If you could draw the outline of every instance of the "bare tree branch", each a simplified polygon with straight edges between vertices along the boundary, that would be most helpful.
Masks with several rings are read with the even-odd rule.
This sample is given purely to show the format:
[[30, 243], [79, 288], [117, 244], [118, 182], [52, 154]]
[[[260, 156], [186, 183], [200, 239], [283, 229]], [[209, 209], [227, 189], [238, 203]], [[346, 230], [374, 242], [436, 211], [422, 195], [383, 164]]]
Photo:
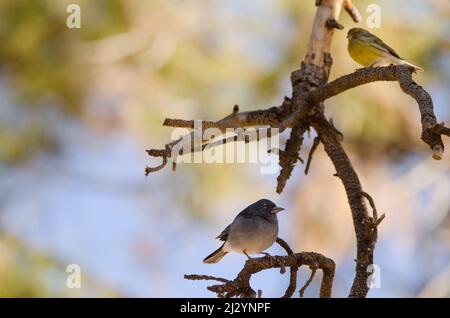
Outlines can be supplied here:
[[[229, 115], [218, 121], [199, 121], [202, 129], [215, 128], [220, 129], [224, 134], [227, 128], [240, 128], [252, 126], [269, 126], [273, 128], [278, 128], [279, 132], [283, 132], [291, 123], [290, 117], [291, 109], [291, 102], [289, 98], [286, 98], [280, 107], [274, 107], [264, 110], [259, 110], [240, 113], [238, 105], [235, 105], [232, 114]], [[180, 155], [180, 153], [173, 154], [172, 149], [184, 140], [194, 140], [195, 130], [189, 134], [189, 135], [166, 144], [164, 149], [154, 149], [146, 150], [149, 156], [154, 157], [160, 157], [164, 160], [160, 166], [154, 167], [146, 167], [145, 174], [147, 176], [151, 173], [159, 171], [166, 166], [169, 158]], [[166, 118], [163, 124], [164, 126], [182, 128], [186, 128], [195, 129], [195, 120], [174, 119]], [[199, 151], [203, 151], [206, 147], [201, 147], [198, 149], [194, 149], [194, 143], [192, 142], [189, 152], [192, 153]], [[233, 140], [229, 140], [219, 144], [224, 144]]]
[[356, 7], [354, 6], [351, 0], [344, 0], [343, 6], [346, 12], [350, 15], [354, 22], [360, 22], [361, 20], [362, 19], [360, 14]]
[[215, 280], [223, 283], [207, 287], [208, 290], [215, 292], [218, 296], [227, 298], [232, 297], [241, 297], [254, 298], [257, 294], [250, 285], [250, 280], [252, 275], [264, 270], [274, 268], [278, 268], [291, 267], [291, 278], [290, 283], [284, 297], [291, 297], [296, 284], [292, 279], [292, 268], [295, 268], [295, 279], [297, 270], [300, 266], [307, 265], [313, 268], [322, 269], [323, 275], [320, 293], [320, 298], [327, 298], [331, 297], [335, 270], [335, 265], [334, 261], [320, 254], [312, 252], [293, 253], [287, 243], [278, 238], [277, 242], [284, 247], [285, 247], [289, 254], [288, 256], [267, 256], [260, 258], [255, 258], [247, 260], [244, 267], [233, 281], [218, 277], [203, 275], [184, 275], [185, 279], [194, 280]]
[[[201, 121], [202, 129], [217, 128], [224, 131], [228, 128], [234, 128], [250, 126], [261, 126], [265, 125], [270, 126], [276, 126], [280, 122], [277, 116], [280, 110], [280, 107], [273, 107], [266, 110], [259, 110], [239, 113], [239, 107], [235, 105], [233, 113], [218, 121]], [[194, 129], [195, 120], [171, 119], [167, 118], [164, 122], [163, 126], [189, 128]]]
[[301, 120], [293, 127], [291, 133], [290, 137], [286, 143], [286, 146], [284, 152], [284, 156], [279, 158], [279, 163], [281, 167], [280, 173], [277, 179], [278, 182], [277, 187], [277, 193], [281, 193], [285, 186], [287, 181], [290, 177], [297, 161], [299, 151], [303, 142], [303, 135], [308, 128], [308, 124], [306, 120]]
[[[291, 74], [292, 98], [285, 98], [281, 106], [262, 110], [239, 113], [239, 109], [235, 107], [232, 114], [216, 122], [202, 122], [202, 128], [219, 128], [222, 132], [227, 128], [240, 128], [250, 126], [268, 126], [281, 129], [293, 128], [284, 150], [279, 150], [280, 174], [277, 179], [277, 193], [282, 192], [298, 160], [305, 132], [312, 127], [318, 134], [318, 139], [322, 144], [344, 186], [351, 211], [356, 237], [357, 252], [355, 274], [349, 297], [365, 297], [369, 289], [367, 281], [371, 273], [377, 236], [377, 227], [384, 218], [384, 213], [379, 218], [373, 199], [363, 191], [360, 181], [342, 145], [343, 135], [326, 119], [324, 101], [345, 91], [367, 83], [378, 81], [397, 81], [404, 92], [416, 100], [421, 114], [422, 140], [431, 147], [434, 159], [442, 159], [444, 148], [441, 135], [450, 136], [450, 129], [443, 123], [438, 124], [434, 113], [433, 102], [429, 94], [412, 79], [413, 70], [406, 66], [392, 66], [360, 69], [355, 72], [341, 77], [327, 84], [332, 62], [330, 46], [334, 32], [342, 27], [338, 21], [342, 6], [356, 22], [362, 18], [350, 0], [316, 0], [317, 10], [306, 54], [300, 68]], [[291, 268], [291, 280], [284, 297], [291, 297], [296, 285], [297, 269], [304, 264], [324, 271], [320, 297], [331, 297], [335, 265], [333, 261], [317, 253], [293, 253], [287, 249], [289, 255], [253, 259], [246, 262], [244, 267], [233, 281], [203, 275], [187, 275], [186, 279], [197, 279], [218, 280], [221, 284], [207, 287], [221, 297], [255, 297], [256, 293], [250, 286], [251, 275], [268, 268], [280, 268], [282, 273], [287, 265]], [[162, 164], [155, 168], [146, 167], [146, 174], [160, 170], [167, 164], [168, 159], [180, 154], [172, 154], [172, 148], [181, 141], [177, 140], [166, 145], [165, 149], [152, 149], [147, 151], [150, 156], [163, 158]], [[165, 126], [194, 128], [194, 122], [180, 119], [166, 119]], [[308, 171], [314, 151], [319, 143], [315, 142], [310, 152], [306, 169]], [[372, 208], [372, 217], [368, 213], [363, 197], [367, 198]], [[313, 273], [302, 291], [308, 286], [314, 275]], [[190, 151], [201, 151], [206, 148], [202, 147]], [[235, 140], [225, 140], [221, 143]]]
[[366, 229], [364, 225], [369, 222], [369, 216], [365, 205], [362, 199], [362, 187], [358, 177], [334, 130], [331, 125], [325, 118], [323, 114], [318, 113], [311, 122], [312, 125], [317, 132], [326, 152], [334, 164], [336, 171], [344, 186], [351, 209], [352, 215], [357, 241], [357, 257], [356, 274], [350, 294], [350, 297], [364, 297], [368, 291], [367, 278], [371, 275], [367, 271], [368, 266], [373, 264], [373, 255], [376, 239], [375, 237], [366, 238]]
[[375, 81], [398, 81], [402, 90], [407, 94], [414, 98], [418, 104], [421, 115], [422, 131], [422, 140], [429, 145], [433, 152], [433, 159], [441, 159], [444, 150], [444, 146], [440, 134], [449, 135], [449, 129], [442, 124], [437, 125], [436, 117], [434, 113], [433, 101], [428, 93], [419, 85], [413, 80], [411, 75], [413, 70], [407, 66], [396, 66], [392, 65], [387, 67], [380, 67], [360, 69], [353, 73], [341, 77], [309, 93], [306, 98], [310, 104], [318, 103], [352, 88]]

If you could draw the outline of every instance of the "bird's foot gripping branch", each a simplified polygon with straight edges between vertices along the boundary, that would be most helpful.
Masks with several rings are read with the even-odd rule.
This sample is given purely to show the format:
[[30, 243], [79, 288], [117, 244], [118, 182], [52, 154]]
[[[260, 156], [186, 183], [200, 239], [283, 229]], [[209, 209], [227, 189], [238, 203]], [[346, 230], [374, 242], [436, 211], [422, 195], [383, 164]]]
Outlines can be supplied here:
[[[441, 135], [450, 136], [450, 129], [437, 121], [434, 111], [432, 97], [412, 79], [413, 68], [407, 65], [394, 65], [383, 67], [371, 67], [358, 70], [328, 83], [328, 79], [332, 63], [330, 44], [335, 31], [343, 28], [337, 21], [342, 7], [350, 14], [356, 23], [360, 18], [350, 0], [319, 0], [315, 3], [318, 6], [306, 55], [299, 70], [294, 71], [291, 76], [292, 90], [292, 97], [284, 99], [279, 106], [257, 111], [240, 112], [236, 106], [232, 114], [216, 122], [205, 122], [204, 126], [217, 128], [223, 131], [228, 127], [237, 128], [267, 126], [278, 128], [280, 133], [291, 127], [291, 132], [284, 149], [278, 152], [281, 170], [277, 180], [277, 193], [282, 192], [299, 158], [304, 133], [312, 128], [317, 132], [318, 138], [315, 142], [308, 159], [308, 171], [314, 151], [321, 142], [336, 170], [336, 174], [342, 181], [350, 207], [356, 238], [356, 257], [355, 274], [349, 297], [365, 297], [369, 291], [368, 280], [371, 274], [377, 235], [377, 228], [384, 216], [378, 217], [372, 198], [364, 192], [358, 176], [342, 145], [343, 136], [325, 116], [324, 101], [345, 91], [361, 85], [377, 81], [397, 81], [402, 91], [414, 98], [420, 110], [422, 129], [421, 134], [422, 140], [431, 148], [433, 159], [442, 159], [444, 148]], [[204, 276], [187, 276], [191, 279], [217, 279], [223, 284], [209, 287], [219, 295], [230, 296], [255, 296], [248, 283], [249, 275], [260, 270], [274, 267], [291, 266], [291, 271], [301, 265], [327, 265], [319, 268], [331, 272], [331, 260], [320, 262], [306, 262], [308, 253], [299, 253], [285, 257], [275, 257], [270, 259], [249, 260], [237, 278], [231, 281]], [[163, 158], [162, 164], [155, 168], [146, 167], [146, 174], [161, 170], [174, 156], [173, 147], [178, 144], [179, 140], [166, 145], [165, 149], [152, 149], [147, 151], [150, 156]], [[193, 128], [193, 122], [183, 120], [166, 120], [165, 126]], [[322, 282], [323, 296], [330, 296], [332, 282]], [[373, 216], [369, 215], [364, 199], [368, 199], [373, 211]], [[327, 275], [327, 280], [333, 280], [334, 263], [332, 273]], [[191, 151], [202, 151], [206, 148], [201, 147]], [[293, 293], [286, 293], [289, 297]]]

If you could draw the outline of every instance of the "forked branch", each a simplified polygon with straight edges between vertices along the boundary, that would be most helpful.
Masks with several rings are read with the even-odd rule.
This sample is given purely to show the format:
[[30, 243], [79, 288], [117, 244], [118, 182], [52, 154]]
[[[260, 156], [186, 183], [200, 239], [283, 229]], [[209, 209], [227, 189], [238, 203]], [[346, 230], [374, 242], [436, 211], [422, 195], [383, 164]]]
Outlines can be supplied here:
[[204, 275], [184, 275], [185, 279], [194, 280], [214, 280], [223, 283], [207, 287], [207, 289], [217, 294], [218, 297], [239, 297], [254, 298], [257, 294], [250, 285], [250, 280], [252, 275], [264, 270], [274, 268], [279, 268], [282, 275], [286, 266], [291, 268], [291, 277], [289, 285], [283, 297], [291, 297], [296, 288], [297, 269], [305, 264], [313, 270], [320, 269], [323, 271], [323, 276], [320, 291], [320, 298], [330, 298], [331, 296], [335, 271], [335, 265], [334, 261], [320, 254], [312, 252], [293, 253], [287, 243], [279, 238], [276, 240], [282, 247], [286, 249], [288, 256], [268, 256], [247, 260], [243, 268], [234, 280], [228, 280], [223, 278]]
[[[337, 175], [341, 180], [345, 189], [350, 208], [356, 236], [357, 253], [355, 275], [349, 297], [365, 297], [369, 289], [367, 282], [371, 272], [377, 235], [377, 228], [384, 217], [384, 213], [379, 217], [373, 200], [363, 189], [359, 179], [342, 145], [343, 135], [326, 119], [324, 102], [328, 99], [352, 88], [375, 81], [397, 81], [404, 92], [416, 100], [421, 114], [422, 140], [432, 148], [433, 159], [442, 159], [444, 148], [441, 135], [450, 136], [450, 129], [443, 123], [438, 123], [434, 113], [433, 102], [430, 95], [412, 79], [413, 70], [407, 66], [393, 66], [361, 69], [337, 79], [327, 84], [332, 62], [330, 46], [334, 32], [343, 28], [338, 22], [341, 9], [345, 9], [356, 23], [362, 18], [350, 0], [316, 0], [317, 10], [306, 54], [300, 68], [291, 74], [292, 98], [285, 98], [280, 106], [267, 109], [240, 113], [236, 106], [232, 114], [216, 122], [203, 122], [201, 128], [218, 128], [222, 133], [228, 128], [268, 126], [283, 131], [287, 128], [292, 128], [284, 149], [278, 149], [281, 170], [277, 180], [277, 193], [282, 192], [298, 160], [305, 132], [314, 127], [318, 135], [310, 152], [306, 169], [308, 173], [313, 154], [320, 142], [334, 165]], [[285, 245], [288, 256], [267, 257], [249, 260], [235, 279], [231, 281], [225, 279], [202, 275], [186, 275], [187, 279], [215, 280], [222, 283], [207, 288], [222, 297], [252, 297], [256, 295], [249, 282], [252, 275], [260, 271], [271, 268], [279, 268], [283, 271], [286, 266], [291, 267], [291, 280], [284, 297], [291, 297], [295, 289], [297, 270], [301, 265], [309, 265], [313, 272], [301, 293], [302, 294], [314, 276], [316, 268], [322, 269], [324, 273], [320, 297], [331, 297], [335, 265], [333, 261], [317, 253], [307, 252], [293, 254]], [[183, 148], [183, 152], [173, 151], [183, 139], [180, 139], [167, 144], [164, 149], [152, 149], [147, 151], [150, 156], [163, 158], [162, 164], [154, 168], [146, 167], [146, 175], [161, 169], [167, 164], [169, 158], [174, 159], [179, 155], [195, 151], [203, 151], [208, 140], [204, 140], [198, 149], [194, 149], [189, 141], [187, 149]], [[194, 121], [178, 119], [167, 119], [163, 125], [194, 129], [189, 136], [196, 134]], [[372, 209], [372, 217], [368, 212], [363, 198], [368, 199]], [[222, 142], [234, 141], [226, 139]]]

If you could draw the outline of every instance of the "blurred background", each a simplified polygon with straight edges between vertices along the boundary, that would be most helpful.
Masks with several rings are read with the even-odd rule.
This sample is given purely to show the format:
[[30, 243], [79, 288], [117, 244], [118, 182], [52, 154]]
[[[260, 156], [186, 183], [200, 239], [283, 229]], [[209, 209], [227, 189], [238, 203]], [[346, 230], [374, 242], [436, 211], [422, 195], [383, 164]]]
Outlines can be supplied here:
[[[232, 253], [216, 265], [204, 265], [201, 260], [220, 244], [213, 239], [241, 210], [261, 197], [272, 199], [287, 210], [280, 215], [280, 236], [289, 242], [295, 251], [315, 251], [332, 258], [338, 264], [333, 296], [347, 297], [354, 275], [355, 241], [352, 221], [344, 190], [321, 146], [316, 153], [308, 177], [299, 163], [282, 196], [275, 195], [276, 175], [261, 175], [259, 164], [180, 164], [176, 172], [166, 169], [145, 178], [144, 166], [160, 164], [147, 156], [144, 149], [164, 147], [173, 130], [161, 126], [165, 117], [215, 120], [229, 114], [236, 103], [245, 111], [277, 105], [291, 93], [289, 77], [303, 58], [315, 11], [314, 1], [214, 0], [35, 0], [1, 0], [0, 11], [0, 296], [113, 297], [212, 297], [205, 282], [183, 280], [183, 274], [198, 273], [234, 278], [246, 258]], [[379, 211], [387, 214], [380, 228], [375, 260], [380, 268], [381, 286], [368, 292], [370, 297], [450, 297], [450, 156], [447, 150], [442, 161], [431, 160], [431, 151], [420, 139], [421, 129], [417, 104], [400, 90], [397, 83], [374, 83], [348, 91], [327, 102], [327, 114], [345, 135], [344, 144], [362, 181], [363, 188], [373, 196]], [[426, 69], [415, 77], [433, 96], [438, 120], [450, 123], [450, 2], [446, 0], [420, 1], [354, 1], [364, 19], [359, 25], [366, 28], [367, 4], [376, 3], [381, 7], [381, 29], [371, 30], [392, 45], [403, 58]], [[346, 30], [336, 32], [332, 45], [333, 67], [330, 80], [359, 68], [346, 52]], [[281, 297], [289, 277], [271, 269], [252, 278], [253, 288], [263, 290], [263, 296]], [[82, 272], [81, 289], [66, 288], [67, 264], [79, 264]], [[81, 6], [81, 29], [66, 28], [67, 4], [76, 3]], [[321, 274], [317, 276], [305, 296], [317, 297]], [[339, 20], [347, 29], [355, 25], [344, 11]], [[301, 268], [298, 283], [300, 288], [309, 276], [309, 270]], [[306, 159], [314, 132], [300, 155]], [[273, 254], [285, 253], [277, 245], [268, 250]], [[443, 140], [448, 150], [450, 145], [448, 138]]]

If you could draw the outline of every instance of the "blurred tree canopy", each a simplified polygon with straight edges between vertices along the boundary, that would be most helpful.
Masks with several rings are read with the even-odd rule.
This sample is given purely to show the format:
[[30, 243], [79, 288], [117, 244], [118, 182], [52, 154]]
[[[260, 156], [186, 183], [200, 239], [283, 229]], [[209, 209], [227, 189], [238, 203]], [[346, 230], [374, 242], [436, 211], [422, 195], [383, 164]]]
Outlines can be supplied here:
[[[78, 118], [88, 125], [93, 116], [95, 124], [110, 127], [125, 126], [141, 135], [150, 133], [149, 124], [160, 122], [162, 116], [173, 110], [189, 115], [215, 117], [226, 112], [234, 102], [262, 107], [279, 102], [281, 93], [289, 94], [285, 88], [288, 75], [300, 61], [305, 48], [315, 7], [306, 1], [279, 1], [266, 5], [256, 2], [246, 5], [231, 1], [136, 1], [110, 0], [80, 1], [82, 24], [81, 29], [68, 29], [65, 23], [68, 15], [66, 8], [70, 1], [50, 1], [5, 0], [0, 3], [0, 76], [14, 105], [40, 109], [40, 113], [56, 107], [67, 116]], [[394, 85], [379, 84], [355, 90], [350, 100], [347, 95], [338, 98], [332, 114], [346, 133], [347, 140], [360, 155], [376, 156], [381, 152], [401, 153], [418, 147], [415, 121], [410, 121], [410, 114], [415, 111]], [[394, 1], [389, 4], [383, 4], [382, 29], [375, 31], [389, 43], [394, 43], [401, 55], [426, 67], [425, 80], [439, 67], [438, 57], [449, 50], [440, 44], [448, 41], [448, 35], [435, 19], [448, 19], [448, 9], [443, 11], [438, 1], [430, 2], [421, 11], [403, 10], [404, 19], [395, 19], [401, 2]], [[25, 162], [29, 154], [39, 153], [39, 149], [56, 150], [59, 142], [53, 132], [45, 128], [49, 119], [31, 115], [26, 129], [16, 129], [21, 125], [0, 123], [1, 161], [13, 163]], [[332, 54], [335, 62], [332, 77], [350, 72], [357, 67], [349, 58], [346, 49], [345, 31], [339, 32], [334, 41]], [[420, 29], [403, 21], [409, 19], [422, 21]], [[354, 24], [344, 14], [341, 21], [347, 28]], [[369, 1], [357, 1], [362, 13]], [[265, 16], [264, 6], [272, 7], [271, 16]], [[107, 110], [93, 114], [104, 103]], [[372, 151], [358, 151], [364, 148]]]
[[11, 297], [24, 297], [28, 298], [39, 297], [78, 297], [81, 295], [88, 296], [89, 294], [96, 295], [102, 295], [106, 297], [117, 297], [121, 295], [113, 289], [104, 284], [99, 284], [94, 278], [89, 276], [87, 273], [83, 273], [82, 285], [84, 290], [65, 288], [67, 276], [66, 274], [66, 264], [60, 263], [54, 259], [27, 246], [17, 239], [1, 233], [0, 238], [0, 298]]

